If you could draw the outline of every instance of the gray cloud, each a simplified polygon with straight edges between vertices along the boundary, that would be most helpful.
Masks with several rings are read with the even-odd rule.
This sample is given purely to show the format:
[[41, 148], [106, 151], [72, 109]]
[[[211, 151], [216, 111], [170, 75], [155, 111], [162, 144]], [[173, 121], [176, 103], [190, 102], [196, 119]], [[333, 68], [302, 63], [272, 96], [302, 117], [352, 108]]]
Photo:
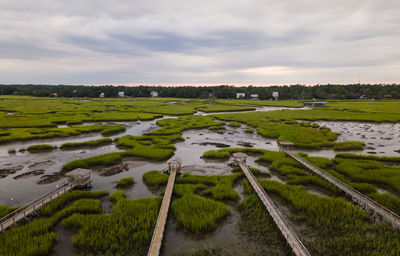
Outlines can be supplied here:
[[235, 1], [219, 0], [211, 2], [167, 0], [163, 1], [95, 0], [80, 1], [40, 0], [21, 3], [15, 0], [0, 1], [0, 83], [140, 83], [199, 83], [299, 83], [355, 82], [360, 77], [365, 82], [400, 82], [400, 15], [400, 2], [393, 0], [350, 1], [340, 0], [334, 2], [326, 0], [288, 1], [269, 0]]

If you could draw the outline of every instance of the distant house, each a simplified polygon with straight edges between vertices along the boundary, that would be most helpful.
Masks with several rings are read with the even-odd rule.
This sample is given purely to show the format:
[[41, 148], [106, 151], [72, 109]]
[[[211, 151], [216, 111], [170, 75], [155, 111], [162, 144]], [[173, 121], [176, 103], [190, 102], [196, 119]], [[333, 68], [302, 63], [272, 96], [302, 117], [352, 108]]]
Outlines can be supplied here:
[[251, 94], [250, 97], [251, 95], [251, 99], [256, 100], [260, 99], [259, 98], [259, 95], [257, 94]]
[[54, 97], [58, 97], [58, 94], [56, 93], [51, 93], [51, 96]]
[[272, 93], [272, 96], [276, 99], [274, 100], [278, 100], [279, 94], [279, 92], [275, 91]]
[[151, 91], [151, 97], [158, 97], [158, 92], [156, 91]]
[[245, 93], [236, 93], [236, 97], [237, 99], [244, 98], [245, 98]]
[[99, 95], [100, 98], [104, 98], [105, 97], [105, 93], [103, 92], [102, 91]]
[[121, 91], [119, 93], [118, 91], [118, 96], [121, 97], [125, 97], [125, 93]]
[[385, 94], [387, 95], [383, 95], [383, 99], [393, 99], [393, 96], [390, 94]]

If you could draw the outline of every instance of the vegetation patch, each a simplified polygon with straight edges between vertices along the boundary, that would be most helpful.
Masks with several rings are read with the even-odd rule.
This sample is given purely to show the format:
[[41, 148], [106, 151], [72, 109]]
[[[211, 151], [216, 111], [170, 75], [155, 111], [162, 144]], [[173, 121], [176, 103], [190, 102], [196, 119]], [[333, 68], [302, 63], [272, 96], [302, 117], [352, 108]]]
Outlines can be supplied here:
[[167, 184], [169, 177], [168, 175], [161, 172], [157, 170], [154, 170], [147, 172], [143, 175], [143, 179], [145, 183], [155, 188], [158, 188]]
[[60, 146], [60, 148], [65, 149], [85, 148], [90, 147], [97, 147], [110, 144], [112, 143], [112, 139], [108, 138], [102, 138], [102, 139], [86, 141], [82, 142], [69, 143], [65, 143]]
[[64, 209], [54, 213], [51, 217], [36, 219], [22, 226], [17, 226], [0, 233], [0, 255], [30, 256], [43, 255], [51, 255], [55, 241], [55, 235], [52, 231], [55, 225], [65, 218], [77, 212], [84, 214], [93, 213], [101, 213], [102, 209], [100, 201], [89, 199], [81, 199], [76, 201], [70, 206]]
[[31, 153], [34, 153], [42, 151], [47, 151], [55, 149], [56, 148], [52, 145], [46, 144], [37, 144], [39, 145], [34, 145], [28, 146], [27, 151]]
[[288, 245], [285, 239], [282, 235], [280, 231], [260, 200], [253, 192], [251, 195], [247, 196], [239, 206], [241, 216], [239, 224], [240, 231], [244, 232], [248, 238], [266, 247], [263, 251], [267, 254], [272, 255], [291, 255], [292, 251]]
[[263, 188], [269, 193], [277, 194], [290, 208], [293, 214], [292, 220], [306, 225], [308, 235], [303, 237], [303, 241], [311, 254], [317, 255], [396, 255], [400, 250], [400, 236], [398, 232], [383, 222], [376, 223], [371, 221], [367, 213], [358, 209], [357, 207], [348, 202], [343, 198], [338, 198], [322, 197], [308, 193], [304, 188], [300, 186], [286, 185], [279, 182], [264, 179], [259, 181]]
[[188, 232], [199, 234], [215, 230], [216, 227], [219, 222], [228, 215], [229, 211], [226, 205], [220, 202], [215, 201], [211, 199], [207, 199], [193, 194], [187, 195], [175, 200], [172, 204], [172, 208], [177, 221], [179, 227]]
[[67, 227], [77, 229], [78, 233], [72, 238], [72, 242], [80, 251], [84, 255], [146, 255], [152, 236], [153, 231], [156, 223], [159, 209], [161, 202], [161, 198], [145, 198], [130, 200], [120, 196], [116, 198], [116, 203], [111, 214], [95, 214], [89, 215], [75, 214], [66, 219], [62, 223]]
[[[267, 138], [275, 138], [279, 141], [290, 141], [299, 147], [312, 148], [329, 147], [333, 146], [333, 143], [336, 139], [338, 134], [331, 131], [327, 128], [314, 128], [310, 125], [304, 125], [304, 123], [299, 124], [295, 119], [285, 115], [286, 112], [292, 112], [290, 111], [269, 111], [267, 112], [254, 112], [234, 114], [226, 114], [214, 115], [217, 119], [234, 122], [233, 121], [245, 123], [250, 126], [256, 128], [257, 132]], [[273, 112], [273, 114], [269, 113]]]
[[49, 216], [53, 215], [68, 204], [76, 200], [85, 198], [90, 199], [100, 198], [105, 196], [109, 193], [105, 191], [87, 191], [75, 190], [64, 194], [48, 203], [41, 208], [40, 214], [43, 216]]
[[363, 150], [365, 146], [366, 145], [362, 142], [356, 141], [347, 141], [343, 142], [336, 142], [334, 145], [334, 150], [342, 150], [340, 151], [347, 150]]
[[365, 155], [361, 155], [346, 153], [339, 153], [341, 154], [336, 154], [336, 158], [358, 159], [363, 160], [370, 160], [383, 162], [387, 162], [400, 163], [400, 157], [389, 157], [383, 156]]
[[121, 179], [117, 182], [116, 187], [119, 188], [124, 188], [132, 186], [135, 183], [133, 177], [126, 177]]
[[1, 218], [5, 216], [13, 211], [18, 209], [18, 207], [12, 207], [5, 205], [0, 205], [0, 218]]
[[234, 182], [244, 174], [240, 173], [236, 173], [231, 175], [222, 175], [224, 176], [217, 175], [213, 176], [197, 175], [186, 174], [182, 177], [177, 178], [176, 182], [186, 184], [203, 184], [211, 187], [206, 189], [201, 192], [202, 195], [210, 197], [217, 200], [237, 200], [239, 197], [237, 193], [233, 188]]

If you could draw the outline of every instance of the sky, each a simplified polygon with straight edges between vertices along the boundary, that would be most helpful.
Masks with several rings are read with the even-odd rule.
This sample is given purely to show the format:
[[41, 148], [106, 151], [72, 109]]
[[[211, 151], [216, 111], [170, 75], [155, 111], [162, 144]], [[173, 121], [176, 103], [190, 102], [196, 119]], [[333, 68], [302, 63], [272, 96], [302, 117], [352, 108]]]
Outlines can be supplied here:
[[191, 0], [187, 1], [169, 0], [156, 1], [118, 0], [0, 0], [0, 83], [67, 84], [229, 84], [247, 85], [353, 83], [400, 83], [400, 0], [301, 0], [228, 0]]

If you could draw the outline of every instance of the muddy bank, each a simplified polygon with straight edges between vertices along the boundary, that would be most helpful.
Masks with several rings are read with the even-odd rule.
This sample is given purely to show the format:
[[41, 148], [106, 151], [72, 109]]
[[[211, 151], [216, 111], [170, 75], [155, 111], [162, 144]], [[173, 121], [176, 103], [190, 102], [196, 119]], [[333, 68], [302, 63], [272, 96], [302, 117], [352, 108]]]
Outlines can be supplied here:
[[8, 176], [9, 175], [14, 174], [18, 171], [22, 170], [25, 167], [22, 165], [16, 165], [18, 166], [4, 167], [0, 168], [0, 178], [4, 178]]

